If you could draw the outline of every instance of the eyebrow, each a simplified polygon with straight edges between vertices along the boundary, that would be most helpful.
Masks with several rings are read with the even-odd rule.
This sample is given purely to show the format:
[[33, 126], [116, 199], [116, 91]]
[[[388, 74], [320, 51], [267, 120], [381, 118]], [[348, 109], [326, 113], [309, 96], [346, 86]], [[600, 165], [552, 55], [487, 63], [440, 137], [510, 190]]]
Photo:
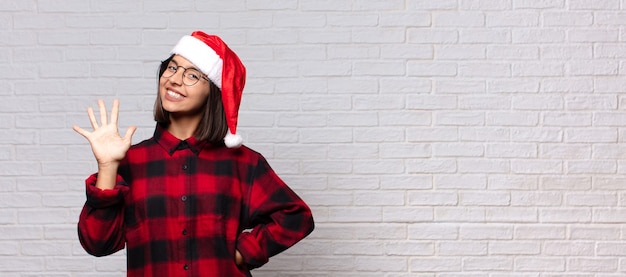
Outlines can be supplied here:
[[[197, 71], [202, 72], [192, 64], [192, 66], [188, 67], [183, 67], [184, 68], [189, 69], [193, 69]], [[177, 66], [181, 66], [182, 67], [178, 62], [173, 58], [172, 57], [171, 62], [174, 62]]]

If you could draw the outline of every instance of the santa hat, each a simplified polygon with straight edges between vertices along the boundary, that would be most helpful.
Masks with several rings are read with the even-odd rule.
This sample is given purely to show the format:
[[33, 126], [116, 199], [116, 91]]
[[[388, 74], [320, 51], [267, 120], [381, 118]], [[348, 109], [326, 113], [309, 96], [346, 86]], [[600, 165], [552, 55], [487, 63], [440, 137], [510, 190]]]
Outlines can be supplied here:
[[222, 101], [229, 131], [224, 139], [225, 145], [230, 148], [236, 148], [242, 145], [242, 137], [236, 133], [239, 107], [246, 78], [246, 71], [244, 66], [238, 57], [218, 36], [210, 35], [200, 31], [195, 31], [191, 35], [187, 35], [181, 38], [170, 54], [176, 54], [185, 58], [191, 62], [201, 71], [206, 74], [215, 85], [221, 89]]

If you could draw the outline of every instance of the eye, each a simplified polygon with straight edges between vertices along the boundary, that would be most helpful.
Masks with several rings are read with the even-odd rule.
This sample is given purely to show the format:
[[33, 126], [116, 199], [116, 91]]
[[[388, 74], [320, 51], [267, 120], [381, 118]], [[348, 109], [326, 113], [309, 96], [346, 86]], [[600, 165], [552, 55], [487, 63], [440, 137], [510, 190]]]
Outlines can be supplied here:
[[176, 72], [177, 70], [177, 66], [172, 64], [171, 64], [167, 66], [167, 70], [171, 72]]
[[187, 74], [187, 78], [195, 80], [199, 80], [200, 78], [200, 74], [194, 70], [188, 70]]

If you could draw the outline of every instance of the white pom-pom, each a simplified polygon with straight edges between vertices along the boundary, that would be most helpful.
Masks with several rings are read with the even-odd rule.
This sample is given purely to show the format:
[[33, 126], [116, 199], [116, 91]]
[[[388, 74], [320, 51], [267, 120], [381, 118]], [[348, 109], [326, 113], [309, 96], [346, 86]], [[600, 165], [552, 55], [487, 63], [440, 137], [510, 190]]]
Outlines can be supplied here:
[[224, 139], [224, 141], [225, 145], [229, 148], [237, 148], [241, 146], [242, 145], [243, 139], [240, 135], [236, 134], [231, 134], [233, 133], [228, 132]]

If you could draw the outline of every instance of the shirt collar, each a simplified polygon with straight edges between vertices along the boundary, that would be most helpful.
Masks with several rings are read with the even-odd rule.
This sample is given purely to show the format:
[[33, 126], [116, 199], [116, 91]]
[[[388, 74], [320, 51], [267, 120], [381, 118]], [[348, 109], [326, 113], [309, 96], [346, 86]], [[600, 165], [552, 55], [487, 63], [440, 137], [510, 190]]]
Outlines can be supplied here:
[[184, 140], [179, 139], [166, 130], [167, 129], [160, 124], [157, 124], [154, 135], [154, 138], [159, 145], [166, 151], [171, 155], [172, 155], [178, 150], [190, 149], [194, 154], [198, 155], [200, 151], [205, 145], [207, 141], [199, 141], [193, 136]]

